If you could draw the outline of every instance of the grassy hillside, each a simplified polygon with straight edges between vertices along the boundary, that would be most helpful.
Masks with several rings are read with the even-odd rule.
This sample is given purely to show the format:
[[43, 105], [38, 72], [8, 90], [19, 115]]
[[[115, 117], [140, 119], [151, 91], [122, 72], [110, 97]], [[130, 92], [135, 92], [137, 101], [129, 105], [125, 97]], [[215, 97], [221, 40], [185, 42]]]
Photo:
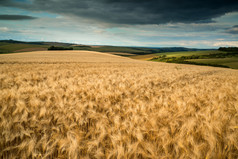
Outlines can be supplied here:
[[29, 51], [27, 50], [31, 51], [35, 49], [40, 50], [48, 50], [46, 49], [50, 46], [45, 45], [41, 45], [25, 44], [7, 44], [2, 43], [1, 45], [0, 43], [0, 53], [5, 53], [20, 52]]
[[203, 59], [197, 59], [187, 60], [189, 61], [197, 63], [212, 64], [217, 64], [227, 66], [231, 68], [238, 69], [238, 57], [233, 57], [231, 58], [221, 58], [217, 59], [219, 58]]
[[144, 55], [132, 56], [130, 57], [134, 59], [144, 60], [148, 60], [160, 62], [178, 63], [191, 64], [200, 65], [204, 65], [222, 67], [228, 67], [236, 69], [238, 69], [237, 65], [238, 61], [237, 62], [238, 56], [238, 52], [236, 51], [226, 51], [212, 50], [209, 50], [205, 51], [196, 51], [176, 52], [172, 52], [160, 53]]
[[104, 53], [85, 51], [43, 51], [13, 54], [0, 54], [0, 158], [204, 158], [225, 158], [229, 159], [238, 158], [238, 103], [238, 77], [238, 71], [230, 69], [189, 65], [173, 64], [136, 60]]
[[[81, 46], [77, 47], [78, 46], [74, 47], [74, 50], [87, 50], [92, 51], [107, 52], [111, 52], [126, 53], [130, 53], [134, 55], [144, 55], [148, 54], [157, 53], [175, 51], [184, 51], [199, 50], [197, 49], [191, 49], [179, 47], [163, 48], [155, 48], [137, 47], [131, 47], [113, 46]], [[127, 55], [121, 54], [117, 54], [123, 56], [129, 56]]]
[[135, 55], [140, 55], [156, 53], [164, 52], [177, 51], [187, 51], [198, 50], [196, 49], [190, 49], [181, 47], [161, 48], [155, 48], [137, 47], [133, 47], [113, 46], [100, 46], [80, 45], [67, 43], [51, 42], [26, 42], [10, 40], [1, 40], [0, 43], [0, 53], [11, 53], [16, 52], [29, 51], [46, 50], [46, 48], [50, 48], [51, 46], [73, 48], [73, 50], [82, 50], [95, 51], [113, 53], [117, 52], [118, 55], [123, 56], [131, 56], [126, 53], [129, 53]]
[[142, 59], [140, 60], [148, 59], [152, 59], [152, 58], [157, 56], [166, 55], [168, 57], [179, 57], [184, 56], [199, 55], [204, 55], [213, 54], [220, 53], [224, 53], [223, 51], [213, 50], [207, 50], [203, 51], [187, 51], [171, 52], [157, 53], [144, 55], [140, 55], [131, 57], [131, 58], [136, 59]]
[[55, 46], [68, 47], [72, 45], [72, 44], [65, 43], [49, 42], [27, 42], [11, 40], [0, 40], [0, 54], [11, 53], [21, 52], [32, 51], [39, 51], [46, 50], [51, 46]]
[[87, 50], [92, 51], [107, 52], [122, 52], [127, 53], [142, 54], [150, 53], [152, 52], [148, 50], [150, 49], [140, 49], [127, 47], [123, 47], [109, 46], [100, 46], [96, 47], [86, 46], [83, 46], [79, 47], [74, 47], [75, 50]]

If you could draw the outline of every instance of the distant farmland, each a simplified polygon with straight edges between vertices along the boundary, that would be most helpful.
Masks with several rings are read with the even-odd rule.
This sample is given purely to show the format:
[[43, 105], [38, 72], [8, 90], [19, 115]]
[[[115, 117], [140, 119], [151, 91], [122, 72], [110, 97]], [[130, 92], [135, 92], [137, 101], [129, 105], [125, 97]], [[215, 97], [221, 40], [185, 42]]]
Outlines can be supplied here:
[[159, 53], [143, 55], [130, 56], [131, 58], [141, 60], [146, 60], [159, 62], [178, 63], [188, 64], [199, 65], [204, 65], [220, 67], [226, 67], [231, 68], [238, 69], [238, 51], [234, 51], [228, 52], [230, 51], [211, 50], [208, 50], [204, 51], [191, 51], [175, 52], [171, 52]]
[[81, 45], [67, 43], [49, 42], [26, 42], [10, 40], [0, 40], [0, 53], [6, 53], [23, 52], [24, 50], [22, 49], [28, 49], [24, 51], [31, 51], [30, 49], [35, 49], [35, 51], [47, 50], [45, 49], [47, 48], [54, 47], [58, 47], [73, 48], [73, 50], [81, 50], [94, 51], [111, 53], [112, 52], [116, 52], [121, 55], [126, 56], [128, 56], [125, 54], [139, 55], [150, 54], [154, 53], [178, 51], [190, 51], [199, 50], [197, 49], [190, 49], [181, 47], [161, 48], [157, 48], [137, 47], [133, 47], [113, 46], [107, 46]]
[[40, 51], [34, 52], [0, 55], [0, 158], [204, 158], [238, 158], [238, 71], [232, 69], [157, 62], [135, 60], [123, 57], [103, 53], [87, 51]]
[[237, 48], [222, 48], [222, 50], [214, 50], [192, 49], [179, 47], [161, 48], [134, 47], [112, 46], [102, 46], [84, 45], [72, 44], [68, 43], [48, 42], [25, 42], [10, 40], [2, 40], [0, 43], [0, 54], [16, 53], [23, 52], [39, 51], [50, 50], [75, 50], [94, 51], [117, 55], [142, 60], [149, 60], [158, 62], [179, 63], [187, 64], [211, 66], [232, 68], [234, 69], [238, 69], [238, 52]]
[[5, 45], [1, 44], [0, 47], [0, 53], [10, 53], [17, 52], [32, 51], [38, 51], [47, 50], [48, 46], [37, 45], [21, 44], [7, 44]]

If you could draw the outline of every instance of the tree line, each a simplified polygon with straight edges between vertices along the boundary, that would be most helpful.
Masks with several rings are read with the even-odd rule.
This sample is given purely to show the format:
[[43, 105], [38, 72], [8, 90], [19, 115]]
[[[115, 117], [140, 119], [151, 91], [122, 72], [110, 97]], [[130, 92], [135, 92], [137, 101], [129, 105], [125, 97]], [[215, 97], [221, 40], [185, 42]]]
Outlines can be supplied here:
[[47, 49], [49, 50], [73, 50], [73, 47], [64, 47], [56, 46], [52, 46]]
[[238, 47], [221, 47], [217, 50], [222, 51], [238, 51]]

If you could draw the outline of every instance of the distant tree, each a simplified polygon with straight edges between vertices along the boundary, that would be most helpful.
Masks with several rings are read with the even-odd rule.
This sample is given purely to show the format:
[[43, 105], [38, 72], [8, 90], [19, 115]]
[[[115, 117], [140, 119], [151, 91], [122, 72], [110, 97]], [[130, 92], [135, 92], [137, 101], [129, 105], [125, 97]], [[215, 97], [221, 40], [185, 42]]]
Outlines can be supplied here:
[[52, 46], [51, 46], [47, 49], [50, 50], [73, 50], [73, 48], [71, 47], [62, 47], [56, 46], [58, 47]]
[[238, 51], [238, 47], [221, 47], [217, 50], [222, 51]]

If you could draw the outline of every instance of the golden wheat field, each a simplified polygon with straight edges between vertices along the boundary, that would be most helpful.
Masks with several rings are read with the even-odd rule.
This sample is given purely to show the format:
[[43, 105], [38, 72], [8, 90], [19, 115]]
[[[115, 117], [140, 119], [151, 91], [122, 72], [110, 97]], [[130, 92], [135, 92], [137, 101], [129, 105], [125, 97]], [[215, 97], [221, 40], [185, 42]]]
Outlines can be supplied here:
[[118, 159], [145, 158], [158, 159], [187, 158], [212, 159], [227, 158], [238, 158], [238, 70], [210, 67], [160, 63], [144, 61], [139, 61], [123, 57], [101, 53], [85, 51], [42, 51], [35, 52], [0, 55], [0, 158], [6, 159], [11, 158], [60, 158], [100, 158]]

